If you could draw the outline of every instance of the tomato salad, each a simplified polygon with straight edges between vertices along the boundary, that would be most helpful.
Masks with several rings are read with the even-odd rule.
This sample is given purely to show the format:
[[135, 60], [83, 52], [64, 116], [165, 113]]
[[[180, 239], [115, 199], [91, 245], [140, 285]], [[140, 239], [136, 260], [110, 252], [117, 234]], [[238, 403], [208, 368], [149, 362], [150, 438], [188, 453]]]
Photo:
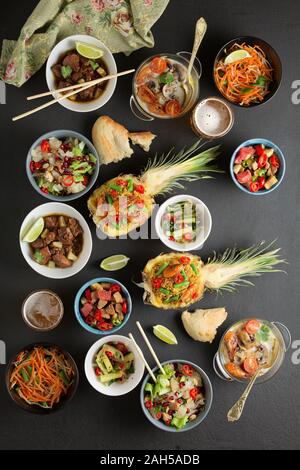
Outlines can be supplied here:
[[43, 139], [39, 145], [32, 149], [31, 153], [30, 170], [38, 185], [42, 192], [51, 194], [57, 196], [63, 196], [78, 193], [84, 190], [89, 183], [91, 177], [95, 170], [97, 157], [91, 153], [85, 143], [76, 138], [67, 137], [61, 140], [51, 136], [49, 139]]
[[91, 285], [85, 291], [81, 297], [80, 302], [81, 305], [80, 310], [82, 317], [86, 324], [97, 330], [106, 331], [113, 329], [113, 328], [122, 324], [128, 311], [128, 303], [120, 285], [116, 283], [104, 282], [98, 282]]
[[271, 356], [276, 349], [276, 338], [268, 326], [258, 319], [250, 319], [245, 322], [240, 322], [226, 333], [223, 340], [223, 353], [225, 364], [225, 368], [230, 375], [239, 379], [246, 379], [251, 377], [257, 372], [258, 368], [262, 368], [262, 374], [264, 366], [267, 369]]
[[240, 184], [246, 187], [250, 192], [256, 192], [264, 190], [268, 190], [278, 182], [277, 173], [280, 168], [281, 163], [273, 148], [267, 147], [260, 143], [259, 145], [242, 147], [235, 158], [234, 163], [233, 170], [235, 177]]
[[141, 67], [137, 74], [135, 82], [135, 90], [140, 106], [151, 114], [160, 117], [173, 118], [179, 116], [183, 110], [186, 98], [185, 90], [183, 84], [186, 80], [186, 68], [179, 62], [166, 56], [157, 56]]

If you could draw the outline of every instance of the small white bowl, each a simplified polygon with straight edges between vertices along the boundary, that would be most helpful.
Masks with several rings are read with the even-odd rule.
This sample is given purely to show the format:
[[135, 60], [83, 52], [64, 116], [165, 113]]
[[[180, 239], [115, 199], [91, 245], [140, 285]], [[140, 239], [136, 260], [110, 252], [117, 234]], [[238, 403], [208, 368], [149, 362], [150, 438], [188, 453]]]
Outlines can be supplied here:
[[[133, 342], [125, 336], [117, 335], [110, 335], [110, 336], [102, 338], [95, 342], [88, 351], [85, 360], [84, 369], [88, 381], [93, 388], [104, 395], [113, 396], [120, 396], [128, 393], [138, 386], [143, 376], [145, 367], [143, 362], [139, 355], [137, 350]], [[116, 382], [109, 385], [103, 385], [97, 378], [94, 369], [93, 364], [95, 356], [102, 346], [109, 342], [123, 342], [129, 351], [133, 352], [135, 357], [134, 362], [134, 367], [135, 371], [129, 376], [128, 380], [121, 384]]]
[[[199, 249], [203, 246], [209, 235], [211, 231], [212, 224], [212, 220], [210, 212], [206, 205], [199, 199], [193, 196], [189, 195], [178, 195], [170, 198], [165, 201], [160, 207], [156, 215], [155, 222], [155, 226], [156, 232], [162, 242], [168, 247], [173, 250], [180, 251], [189, 251]], [[168, 206], [181, 201], [185, 201], [187, 200], [191, 201], [196, 204], [200, 214], [200, 218], [203, 226], [203, 230], [200, 230], [195, 241], [193, 242], [188, 242], [185, 244], [179, 243], [175, 241], [170, 240], [164, 233], [162, 229], [161, 222], [163, 216]]]
[[[47, 61], [46, 68], [46, 79], [49, 91], [57, 91], [55, 88], [55, 78], [51, 68], [55, 64], [57, 63], [63, 54], [76, 47], [76, 42], [83, 42], [97, 47], [104, 51], [103, 60], [107, 66], [109, 74], [117, 74], [117, 67], [112, 53], [99, 39], [86, 35], [72, 35], [59, 42], [52, 50]], [[111, 78], [108, 82], [103, 94], [98, 98], [89, 102], [84, 103], [74, 102], [67, 98], [59, 101], [61, 105], [70, 110], [78, 112], [88, 112], [96, 110], [104, 106], [113, 94], [117, 83], [117, 78]], [[53, 96], [55, 97], [58, 95], [53, 92]]]
[[[89, 227], [84, 218], [77, 210], [67, 204], [56, 202], [50, 202], [38, 206], [29, 213], [25, 218], [21, 226], [19, 236], [20, 245], [23, 256], [32, 269], [44, 276], [49, 278], [60, 279], [66, 278], [74, 275], [80, 271], [85, 266], [89, 259], [92, 249], [92, 237]], [[73, 262], [72, 266], [65, 268], [52, 268], [38, 264], [32, 257], [32, 253], [29, 243], [22, 241], [23, 238], [29, 229], [37, 219], [52, 214], [62, 214], [77, 219], [83, 230], [83, 248], [77, 260]]]

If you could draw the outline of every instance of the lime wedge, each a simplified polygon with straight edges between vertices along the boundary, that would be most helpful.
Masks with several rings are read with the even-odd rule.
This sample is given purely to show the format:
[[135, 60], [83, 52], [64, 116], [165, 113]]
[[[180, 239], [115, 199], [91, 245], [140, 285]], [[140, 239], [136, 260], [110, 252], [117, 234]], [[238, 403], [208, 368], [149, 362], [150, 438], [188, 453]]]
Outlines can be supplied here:
[[100, 49], [92, 45], [84, 43], [78, 42], [76, 42], [76, 49], [79, 54], [84, 57], [90, 59], [96, 59], [101, 58], [104, 54], [103, 50]]
[[155, 325], [153, 328], [153, 332], [156, 337], [162, 341], [170, 345], [177, 345], [178, 343], [176, 338], [174, 334], [167, 328], [162, 325]]
[[242, 49], [239, 49], [234, 51], [227, 56], [224, 61], [224, 64], [227, 65], [240, 60], [251, 57], [251, 56], [246, 50]]
[[100, 265], [101, 268], [106, 271], [114, 271], [119, 270], [125, 267], [130, 259], [131, 258], [129, 258], [122, 254], [117, 254], [103, 259]]
[[39, 237], [42, 232], [44, 228], [44, 221], [43, 217], [39, 217], [30, 228], [26, 234], [23, 238], [22, 242], [26, 242], [30, 243], [33, 242]]

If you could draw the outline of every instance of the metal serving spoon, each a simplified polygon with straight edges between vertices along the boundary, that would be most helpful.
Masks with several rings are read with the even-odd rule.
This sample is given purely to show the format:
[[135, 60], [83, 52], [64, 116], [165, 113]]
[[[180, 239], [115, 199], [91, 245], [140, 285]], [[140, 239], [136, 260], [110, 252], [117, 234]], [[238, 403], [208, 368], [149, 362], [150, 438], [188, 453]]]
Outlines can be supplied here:
[[206, 32], [207, 28], [207, 24], [204, 18], [202, 17], [197, 20], [195, 30], [194, 43], [187, 71], [186, 79], [183, 85], [183, 87], [186, 93], [187, 97], [192, 94], [192, 85], [191, 74], [193, 66], [198, 50]]
[[273, 352], [270, 359], [268, 363], [263, 366], [259, 367], [249, 382], [246, 388], [241, 396], [227, 413], [227, 418], [229, 422], [233, 422], [239, 420], [241, 416], [247, 399], [256, 380], [259, 376], [262, 370], [266, 370], [271, 368], [277, 358], [279, 350], [279, 346], [277, 341], [275, 341]]

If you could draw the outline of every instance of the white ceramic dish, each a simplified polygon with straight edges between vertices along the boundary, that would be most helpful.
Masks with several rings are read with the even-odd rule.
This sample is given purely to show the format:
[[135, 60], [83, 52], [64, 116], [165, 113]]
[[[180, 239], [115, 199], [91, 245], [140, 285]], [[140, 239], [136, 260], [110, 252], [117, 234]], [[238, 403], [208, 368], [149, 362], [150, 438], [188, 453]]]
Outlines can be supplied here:
[[[75, 209], [67, 204], [56, 202], [50, 202], [38, 206], [31, 211], [25, 218], [21, 226], [20, 231], [19, 238], [21, 250], [24, 257], [30, 267], [43, 276], [56, 279], [63, 279], [74, 275], [80, 271], [85, 266], [89, 259], [92, 249], [92, 239], [89, 227], [82, 215]], [[70, 217], [73, 217], [78, 220], [83, 230], [83, 248], [77, 260], [68, 268], [52, 268], [38, 264], [32, 257], [32, 253], [29, 243], [21, 241], [30, 227], [38, 218], [46, 216], [51, 214], [64, 214]]]
[[[138, 386], [143, 376], [145, 367], [133, 342], [125, 336], [117, 335], [110, 335], [110, 336], [101, 338], [93, 344], [87, 353], [84, 366], [87, 379], [92, 387], [99, 392], [105, 395], [112, 396], [120, 396], [128, 393]], [[134, 373], [129, 376], [128, 380], [121, 384], [117, 383], [113, 383], [110, 385], [103, 385], [97, 378], [93, 366], [94, 357], [103, 345], [109, 342], [121, 342], [125, 344], [129, 350], [133, 352], [135, 357], [134, 364]]]
[[[189, 195], [178, 195], [170, 198], [165, 201], [160, 207], [156, 215], [155, 222], [155, 226], [156, 232], [162, 242], [169, 248], [176, 251], [189, 251], [199, 249], [203, 246], [209, 235], [211, 231], [212, 224], [212, 220], [210, 212], [206, 205], [199, 199], [193, 196]], [[199, 232], [195, 241], [191, 242], [188, 242], [185, 244], [170, 240], [164, 233], [162, 229], [161, 222], [163, 216], [168, 206], [181, 201], [185, 201], [188, 200], [196, 204], [202, 223], [202, 228]]]
[[[55, 91], [55, 79], [51, 67], [56, 64], [63, 54], [76, 47], [76, 42], [83, 42], [98, 47], [104, 51], [103, 60], [107, 66], [109, 74], [113, 74], [117, 73], [117, 67], [113, 55], [107, 47], [98, 39], [87, 35], [72, 35], [59, 42], [52, 50], [47, 61], [46, 68], [46, 79], [48, 87], [50, 91]], [[59, 101], [61, 105], [70, 110], [78, 112], [89, 112], [100, 108], [106, 104], [113, 94], [117, 83], [117, 77], [109, 80], [104, 92], [99, 98], [85, 103], [73, 102], [67, 98]], [[55, 98], [55, 93], [52, 94]]]

